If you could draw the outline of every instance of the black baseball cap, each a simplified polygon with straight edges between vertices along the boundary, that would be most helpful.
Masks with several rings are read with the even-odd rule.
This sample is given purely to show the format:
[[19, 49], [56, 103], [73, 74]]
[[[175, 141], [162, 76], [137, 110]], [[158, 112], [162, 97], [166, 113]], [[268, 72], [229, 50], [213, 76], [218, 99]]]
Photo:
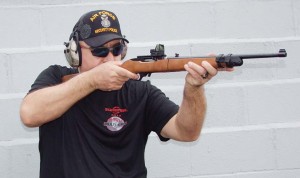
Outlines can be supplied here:
[[112, 12], [105, 10], [96, 10], [87, 13], [81, 16], [81, 17], [74, 27], [72, 32], [77, 32], [78, 34], [78, 39], [79, 41], [83, 41], [92, 47], [96, 47], [101, 46], [106, 43], [113, 40], [117, 39], [121, 39], [129, 43], [129, 41], [122, 35], [120, 25], [117, 16]]

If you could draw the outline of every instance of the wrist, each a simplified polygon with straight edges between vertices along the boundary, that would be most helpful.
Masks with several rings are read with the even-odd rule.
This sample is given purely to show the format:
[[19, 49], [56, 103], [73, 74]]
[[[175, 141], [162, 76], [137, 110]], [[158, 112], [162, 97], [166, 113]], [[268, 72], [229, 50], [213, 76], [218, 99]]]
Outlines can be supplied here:
[[81, 82], [79, 83], [82, 83], [88, 87], [88, 88], [92, 90], [92, 91], [97, 89], [96, 82], [95, 83], [96, 79], [96, 75], [93, 75], [92, 71], [88, 71], [80, 73], [79, 77], [80, 76], [81, 77], [80, 80]]
[[184, 94], [186, 97], [191, 96], [191, 97], [195, 97], [195, 95], [200, 96], [198, 95], [204, 93], [204, 91], [205, 89], [203, 84], [201, 85], [194, 85], [187, 83], [185, 85]]

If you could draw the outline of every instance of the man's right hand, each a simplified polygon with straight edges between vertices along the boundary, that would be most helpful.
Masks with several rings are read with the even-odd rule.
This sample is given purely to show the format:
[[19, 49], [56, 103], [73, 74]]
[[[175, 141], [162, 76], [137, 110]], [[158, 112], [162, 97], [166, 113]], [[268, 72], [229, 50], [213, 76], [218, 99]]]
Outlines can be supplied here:
[[96, 89], [98, 89], [103, 91], [107, 91], [118, 90], [122, 87], [124, 83], [130, 79], [138, 79], [138, 75], [131, 72], [121, 67], [122, 63], [121, 61], [109, 61], [97, 66], [91, 70], [87, 71], [91, 77], [91, 85]]

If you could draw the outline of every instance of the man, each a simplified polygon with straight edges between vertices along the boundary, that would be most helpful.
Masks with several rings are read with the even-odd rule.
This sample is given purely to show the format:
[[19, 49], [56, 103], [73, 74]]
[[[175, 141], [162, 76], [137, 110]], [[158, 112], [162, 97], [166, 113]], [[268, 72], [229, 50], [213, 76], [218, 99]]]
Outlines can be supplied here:
[[[167, 98], [163, 92], [148, 82], [138, 81], [138, 75], [121, 67], [121, 59], [125, 56], [128, 40], [123, 37], [121, 31], [117, 17], [113, 12], [102, 10], [96, 10], [84, 14], [75, 25], [69, 41], [66, 45], [65, 55], [72, 68], [63, 67], [56, 65], [50, 66], [39, 75], [21, 104], [20, 115], [24, 124], [29, 127], [39, 127], [40, 135], [39, 147], [41, 160], [40, 165], [40, 178], [108, 178], [112, 177], [131, 178], [146, 177], [147, 173], [144, 161], [144, 152], [148, 136], [152, 130], [156, 132], [162, 142], [171, 139], [179, 141], [193, 141], [198, 138], [203, 124], [206, 110], [206, 100], [204, 90], [204, 84], [217, 74], [217, 70], [206, 61], [200, 66], [190, 62], [184, 66], [187, 72], [185, 80], [182, 103], [179, 107]], [[64, 75], [78, 73], [80, 74], [65, 82], [61, 80]]]

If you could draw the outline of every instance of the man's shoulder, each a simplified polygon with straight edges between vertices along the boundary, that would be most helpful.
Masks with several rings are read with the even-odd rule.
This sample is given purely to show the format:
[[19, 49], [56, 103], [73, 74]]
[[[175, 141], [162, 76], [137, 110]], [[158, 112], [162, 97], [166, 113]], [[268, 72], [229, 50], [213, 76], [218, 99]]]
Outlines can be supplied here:
[[54, 64], [56, 65], [52, 65], [50, 66], [45, 70], [48, 70], [50, 72], [58, 73], [62, 75], [62, 76], [70, 74], [78, 73], [78, 69], [76, 68], [72, 68], [64, 66], [58, 65]]
[[52, 86], [58, 84], [62, 82], [62, 77], [66, 75], [77, 73], [78, 73], [78, 70], [74, 68], [69, 68], [64, 66], [56, 65], [52, 65], [42, 71], [38, 76], [32, 85], [30, 90], [29, 92], [42, 88], [49, 86]]

